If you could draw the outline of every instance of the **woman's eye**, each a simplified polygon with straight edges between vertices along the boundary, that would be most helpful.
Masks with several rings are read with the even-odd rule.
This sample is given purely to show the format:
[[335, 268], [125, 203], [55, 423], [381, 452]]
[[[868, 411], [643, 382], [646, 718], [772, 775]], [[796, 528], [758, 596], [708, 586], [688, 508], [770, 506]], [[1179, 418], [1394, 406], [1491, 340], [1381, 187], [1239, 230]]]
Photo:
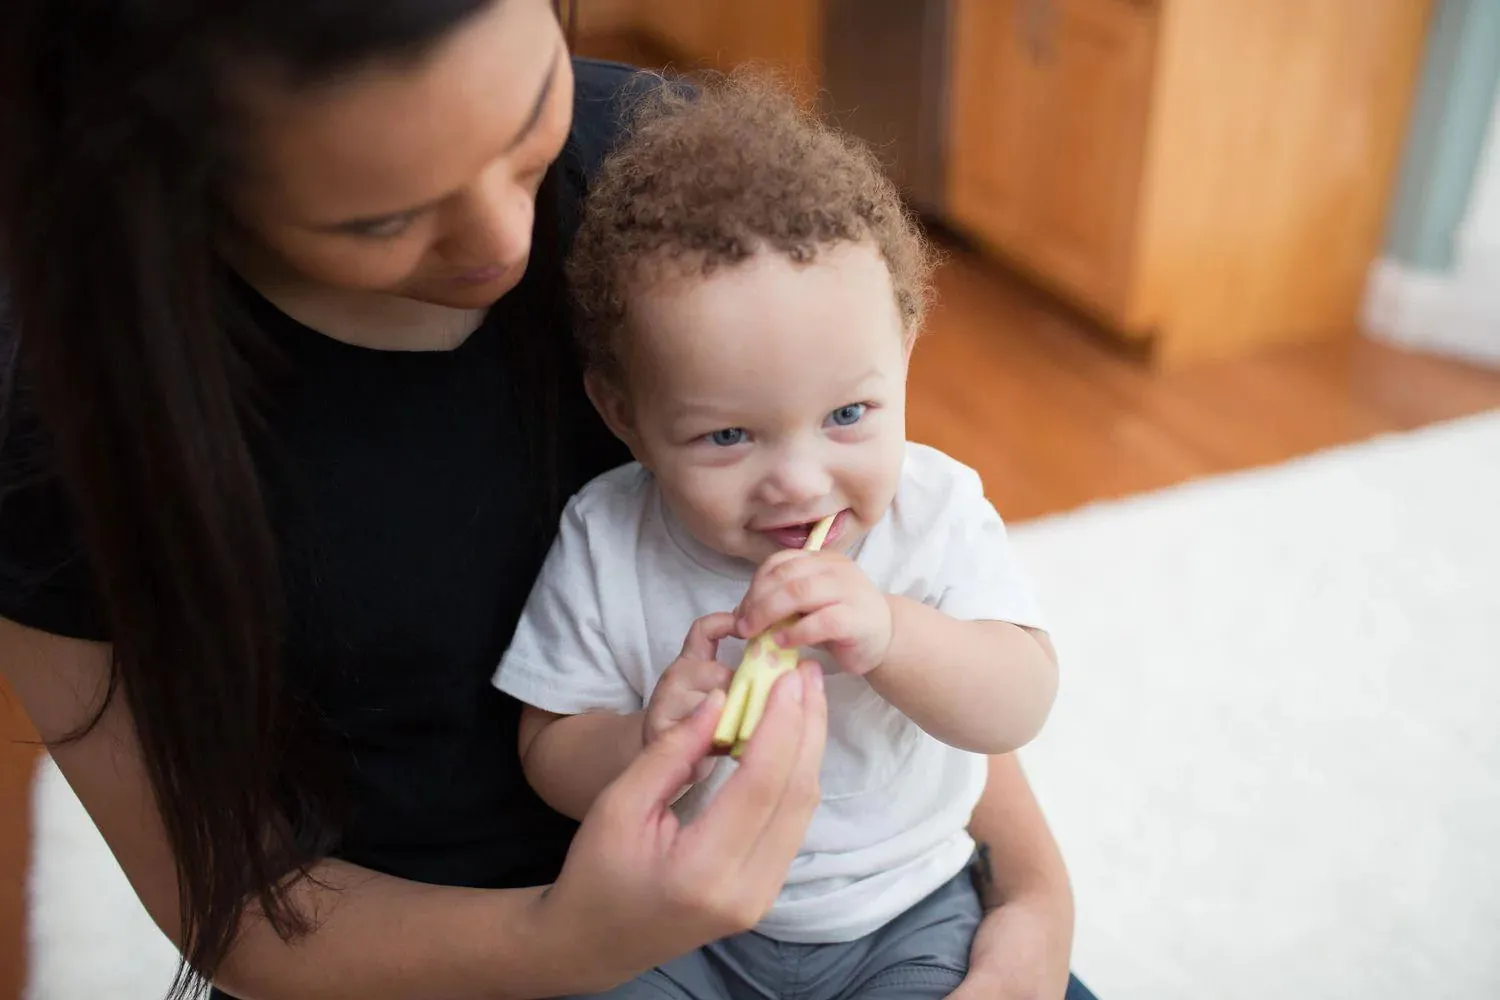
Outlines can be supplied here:
[[392, 238], [400, 235], [408, 229], [412, 222], [412, 215], [402, 215], [383, 219], [352, 223], [345, 227], [345, 231], [356, 236], [372, 238]]
[[828, 418], [837, 426], [849, 426], [858, 422], [864, 415], [867, 408], [866, 404], [857, 403], [844, 406], [832, 412]]
[[715, 445], [721, 447], [730, 447], [742, 443], [745, 439], [746, 435], [744, 430], [739, 428], [729, 428], [715, 431], [708, 435], [709, 440]]

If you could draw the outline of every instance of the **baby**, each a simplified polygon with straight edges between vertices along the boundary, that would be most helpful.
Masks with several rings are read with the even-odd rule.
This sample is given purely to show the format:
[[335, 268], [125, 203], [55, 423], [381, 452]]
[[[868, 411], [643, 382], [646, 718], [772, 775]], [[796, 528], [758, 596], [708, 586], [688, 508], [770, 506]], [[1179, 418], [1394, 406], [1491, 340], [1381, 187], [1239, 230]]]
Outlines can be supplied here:
[[[1044, 723], [1056, 690], [1055, 659], [1030, 590], [1013, 561], [1003, 525], [972, 469], [905, 436], [906, 371], [927, 303], [931, 252], [869, 151], [806, 114], [773, 86], [735, 77], [685, 99], [666, 87], [652, 93], [595, 182], [569, 262], [591, 400], [636, 461], [600, 476], [569, 500], [557, 538], [494, 683], [527, 704], [520, 746], [529, 781], [552, 806], [577, 818], [638, 751], [728, 683], [747, 639], [791, 616], [778, 638], [825, 668], [829, 726], [819, 806], [778, 900], [754, 931], [717, 942], [610, 992], [609, 997], [943, 997], [962, 979], [982, 909], [967, 871], [976, 847], [965, 829], [985, 783], [987, 756], [1025, 745]], [[675, 806], [687, 822], [737, 764], [718, 756]], [[836, 514], [821, 551], [802, 551], [813, 525]], [[600, 714], [639, 720], [604, 729]]]

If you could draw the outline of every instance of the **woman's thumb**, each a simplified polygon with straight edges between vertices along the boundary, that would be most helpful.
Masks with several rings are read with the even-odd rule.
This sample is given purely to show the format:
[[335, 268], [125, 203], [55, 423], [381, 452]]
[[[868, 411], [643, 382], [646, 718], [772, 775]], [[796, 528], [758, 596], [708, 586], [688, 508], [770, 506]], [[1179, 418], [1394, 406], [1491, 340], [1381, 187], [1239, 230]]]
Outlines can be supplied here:
[[646, 808], [664, 806], [674, 798], [684, 785], [693, 781], [696, 764], [707, 756], [718, 720], [724, 706], [725, 692], [716, 688], [702, 701], [694, 712], [660, 735], [624, 770], [615, 783], [618, 794]]

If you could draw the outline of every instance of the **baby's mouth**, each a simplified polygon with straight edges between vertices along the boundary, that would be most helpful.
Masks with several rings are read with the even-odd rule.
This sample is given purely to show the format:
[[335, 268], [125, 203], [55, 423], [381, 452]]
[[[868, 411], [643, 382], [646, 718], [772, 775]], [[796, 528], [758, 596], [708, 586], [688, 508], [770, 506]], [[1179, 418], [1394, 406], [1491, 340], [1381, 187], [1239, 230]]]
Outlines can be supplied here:
[[[812, 531], [821, 518], [803, 522], [791, 523], [771, 528], [761, 529], [760, 533], [775, 542], [779, 547], [799, 549], [804, 548]], [[825, 544], [830, 546], [839, 534], [849, 514], [846, 509], [838, 513], [829, 531]]]

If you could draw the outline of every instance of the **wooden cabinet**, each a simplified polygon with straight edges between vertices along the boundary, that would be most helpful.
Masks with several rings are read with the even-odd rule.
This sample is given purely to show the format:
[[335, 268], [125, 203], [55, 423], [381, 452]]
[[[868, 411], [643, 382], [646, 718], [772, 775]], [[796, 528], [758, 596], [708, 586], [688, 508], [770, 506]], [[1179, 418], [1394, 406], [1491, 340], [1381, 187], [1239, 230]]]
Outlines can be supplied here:
[[[1354, 333], [1368, 267], [1377, 258], [1434, 0], [947, 0], [946, 115], [936, 129], [945, 135], [939, 214], [978, 245], [1070, 300], [1124, 338], [1150, 343], [1153, 357], [1167, 363], [1237, 354], [1263, 345]], [[677, 69], [727, 68], [748, 60], [782, 68], [805, 97], [818, 96], [823, 0], [578, 0], [629, 16], [634, 30], [673, 55]], [[888, 72], [919, 87], [914, 65], [891, 65]], [[842, 34], [828, 40], [856, 46], [859, 38]]]
[[1129, 338], [1149, 340], [1163, 362], [1223, 356], [1271, 343], [1353, 333], [1366, 271], [1377, 254], [1430, 13], [1426, 0], [953, 0], [947, 211], [956, 227]]
[[958, 4], [953, 44], [951, 111], [954, 132], [950, 155], [948, 207], [955, 218], [1102, 313], [1118, 313], [1126, 303], [1131, 239], [1150, 82], [1153, 12], [1131, 3], [1091, 0], [975, 0]]
[[696, 62], [717, 60], [726, 34], [723, 23], [727, 0], [638, 0], [638, 29], [657, 43]]
[[746, 62], [754, 62], [786, 73], [789, 84], [804, 96], [810, 96], [815, 88], [820, 4], [811, 0], [638, 0], [637, 26], [644, 35], [684, 59], [682, 67], [690, 70], [704, 68], [726, 70]]

